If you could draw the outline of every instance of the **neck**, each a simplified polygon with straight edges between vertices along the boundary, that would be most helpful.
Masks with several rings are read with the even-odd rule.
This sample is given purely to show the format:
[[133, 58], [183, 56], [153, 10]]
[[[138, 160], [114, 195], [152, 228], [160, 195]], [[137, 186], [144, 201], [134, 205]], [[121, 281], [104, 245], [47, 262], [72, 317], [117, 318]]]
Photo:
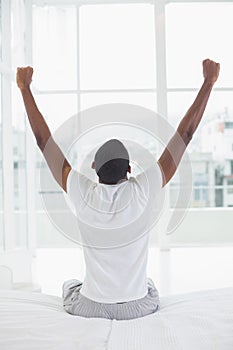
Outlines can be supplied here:
[[126, 177], [120, 180], [116, 183], [107, 183], [103, 182], [100, 178], [99, 180], [99, 184], [100, 183], [108, 185], [114, 185], [119, 184], [123, 182], [128, 180], [128, 178]]

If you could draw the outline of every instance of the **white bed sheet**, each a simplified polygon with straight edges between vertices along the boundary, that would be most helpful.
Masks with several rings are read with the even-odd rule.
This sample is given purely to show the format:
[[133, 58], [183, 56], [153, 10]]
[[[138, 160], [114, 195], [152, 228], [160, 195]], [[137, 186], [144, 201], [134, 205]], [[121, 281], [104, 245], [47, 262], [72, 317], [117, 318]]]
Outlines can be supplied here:
[[39, 293], [31, 293], [16, 291], [0, 291], [0, 350], [7, 350], [103, 350], [203, 350], [233, 350], [233, 288], [226, 288], [222, 289], [203, 291], [161, 298], [161, 308], [159, 312], [140, 319], [125, 321], [98, 319], [88, 319], [70, 315], [64, 312], [60, 298]]
[[198, 292], [168, 297], [161, 298], [162, 302], [161, 310], [153, 315], [148, 316], [144, 319], [131, 320], [127, 322], [123, 321], [119, 322], [113, 321], [111, 334], [108, 350], [115, 350], [119, 349], [124, 350], [137, 350], [141, 349], [152, 350], [233, 350], [233, 288], [222, 289]]
[[106, 343], [111, 327], [111, 321], [103, 319], [89, 319], [77, 317], [68, 314], [63, 310], [62, 303], [60, 298], [39, 293], [31, 293], [16, 291], [0, 292], [0, 349], [3, 350], [58, 350], [88, 350], [92, 349], [101, 350], [106, 349]]

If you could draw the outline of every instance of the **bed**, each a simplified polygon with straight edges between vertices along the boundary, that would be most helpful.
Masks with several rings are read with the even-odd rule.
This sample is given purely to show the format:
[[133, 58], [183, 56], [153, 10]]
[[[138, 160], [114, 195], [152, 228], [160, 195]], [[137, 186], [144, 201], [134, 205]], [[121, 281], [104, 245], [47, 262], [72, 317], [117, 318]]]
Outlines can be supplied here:
[[64, 312], [61, 298], [44, 294], [5, 290], [0, 291], [0, 350], [7, 350], [108, 350], [212, 350], [233, 350], [233, 288], [222, 288], [224, 289], [211, 290], [161, 297], [161, 308], [159, 312], [140, 319], [125, 321], [98, 319], [88, 319], [70, 315]]

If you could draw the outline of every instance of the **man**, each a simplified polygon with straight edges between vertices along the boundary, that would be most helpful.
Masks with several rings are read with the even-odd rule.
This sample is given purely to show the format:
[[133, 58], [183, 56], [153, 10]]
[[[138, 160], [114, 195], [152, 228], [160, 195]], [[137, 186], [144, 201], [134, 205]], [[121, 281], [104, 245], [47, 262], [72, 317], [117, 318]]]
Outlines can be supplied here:
[[[84, 244], [83, 247], [86, 266], [86, 275], [83, 283], [77, 280], [71, 280], [64, 283], [63, 288], [64, 307], [67, 312], [85, 317], [101, 317], [111, 319], [131, 319], [144, 316], [152, 313], [159, 309], [159, 296], [152, 280], [146, 278], [146, 271], [148, 247], [148, 225], [151, 209], [144, 210], [148, 194], [146, 190], [146, 182], [141, 173], [135, 177], [126, 178], [131, 171], [128, 152], [123, 143], [115, 139], [110, 139], [99, 148], [91, 165], [99, 177], [99, 183], [95, 183], [73, 169], [53, 139], [49, 129], [35, 102], [30, 89], [33, 71], [31, 67], [17, 69], [17, 83], [21, 92], [30, 124], [38, 144], [56, 181], [67, 193], [74, 205]], [[156, 164], [146, 171], [146, 177], [155, 198], [159, 198], [161, 190], [170, 180], [175, 173], [182, 156], [201, 120], [213, 86], [219, 76], [220, 64], [206, 58], [203, 62], [203, 71], [204, 81], [195, 100], [181, 121], [175, 133]], [[110, 249], [102, 248], [98, 241], [99, 237], [108, 242], [109, 238], [118, 239], [118, 244]], [[139, 239], [129, 241], [130, 233]], [[124, 246], [124, 239], [128, 241]]]

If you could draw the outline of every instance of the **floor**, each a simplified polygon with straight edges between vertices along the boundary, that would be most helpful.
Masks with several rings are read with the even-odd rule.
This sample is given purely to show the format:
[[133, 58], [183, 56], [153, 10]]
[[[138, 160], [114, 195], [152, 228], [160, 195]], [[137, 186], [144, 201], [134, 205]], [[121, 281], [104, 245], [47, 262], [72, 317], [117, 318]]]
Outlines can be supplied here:
[[[151, 248], [149, 252], [148, 269], [148, 274], [154, 281], [159, 291], [161, 296], [165, 295], [174, 294], [206, 289], [211, 289], [229, 287], [233, 287], [233, 247], [212, 247], [210, 248], [202, 247], [196, 248], [173, 248], [168, 251], [161, 251], [157, 248]], [[40, 284], [43, 293], [61, 296], [61, 286], [64, 281], [73, 278], [83, 279], [85, 268], [81, 250], [78, 248], [56, 249], [38, 249], [37, 254], [35, 274], [35, 282]]]

